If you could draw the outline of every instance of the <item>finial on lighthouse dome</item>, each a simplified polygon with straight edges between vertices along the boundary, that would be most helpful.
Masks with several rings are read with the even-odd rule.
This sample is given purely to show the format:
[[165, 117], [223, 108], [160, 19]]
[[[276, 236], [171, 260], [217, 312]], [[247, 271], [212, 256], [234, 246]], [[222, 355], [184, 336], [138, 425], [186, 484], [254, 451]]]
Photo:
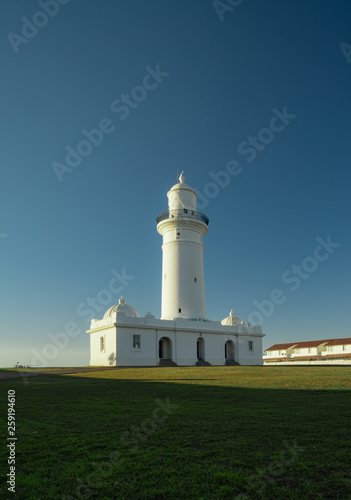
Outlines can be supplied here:
[[185, 177], [183, 175], [184, 171], [182, 171], [179, 177], [179, 180], [181, 184], [183, 184], [185, 180]]

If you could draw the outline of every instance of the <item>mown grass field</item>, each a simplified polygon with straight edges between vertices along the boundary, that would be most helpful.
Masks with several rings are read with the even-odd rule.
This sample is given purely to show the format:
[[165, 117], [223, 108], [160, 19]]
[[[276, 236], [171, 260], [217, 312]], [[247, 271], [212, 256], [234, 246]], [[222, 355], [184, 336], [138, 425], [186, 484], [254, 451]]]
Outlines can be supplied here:
[[[234, 498], [301, 499], [351, 499], [351, 425], [351, 367], [185, 367], [181, 368], [136, 368], [67, 375], [52, 375], [14, 379], [0, 381], [1, 405], [1, 477], [0, 498], [41, 499], [114, 499], [230, 499]], [[16, 495], [7, 492], [6, 406], [8, 389], [15, 389], [16, 395]]]

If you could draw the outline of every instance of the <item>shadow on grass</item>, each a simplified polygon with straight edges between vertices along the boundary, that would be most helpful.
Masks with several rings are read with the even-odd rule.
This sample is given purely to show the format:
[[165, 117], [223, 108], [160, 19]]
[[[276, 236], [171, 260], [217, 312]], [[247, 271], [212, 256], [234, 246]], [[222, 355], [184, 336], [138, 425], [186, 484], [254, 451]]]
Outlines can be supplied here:
[[26, 379], [27, 377], [31, 377], [40, 375], [40, 373], [33, 371], [29, 372], [25, 372], [18, 370], [14, 369], [12, 370], [0, 369], [0, 382], [4, 380], [19, 378], [23, 378]]
[[[72, 498], [81, 498], [84, 491], [87, 498], [124, 498], [128, 499], [195, 498], [262, 498], [348, 498], [347, 492], [351, 493], [351, 479], [348, 465], [351, 442], [349, 427], [351, 407], [349, 390], [305, 390], [249, 388], [161, 381], [106, 379], [101, 378], [53, 375], [42, 375], [31, 379], [25, 384], [19, 379], [4, 380], [0, 387], [16, 391], [16, 434], [18, 438], [18, 461], [20, 465], [16, 481], [18, 493], [24, 498], [61, 498], [65, 494]], [[7, 469], [6, 450], [2, 449], [2, 470]], [[192, 381], [205, 379], [184, 379]]]

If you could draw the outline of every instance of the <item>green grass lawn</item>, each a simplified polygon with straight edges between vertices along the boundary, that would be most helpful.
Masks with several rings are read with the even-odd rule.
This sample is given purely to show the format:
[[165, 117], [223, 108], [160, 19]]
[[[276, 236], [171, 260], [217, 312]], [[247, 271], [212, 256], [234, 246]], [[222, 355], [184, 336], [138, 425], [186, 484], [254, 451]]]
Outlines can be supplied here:
[[[235, 498], [300, 499], [351, 499], [351, 450], [351, 367], [240, 367], [141, 368], [66, 375], [46, 375], [0, 381], [2, 446], [0, 453], [1, 477], [0, 498], [39, 499], [114, 499], [230, 499]], [[8, 388], [16, 390], [16, 495], [7, 492], [6, 477], [8, 473], [6, 439], [8, 435], [5, 423]]]

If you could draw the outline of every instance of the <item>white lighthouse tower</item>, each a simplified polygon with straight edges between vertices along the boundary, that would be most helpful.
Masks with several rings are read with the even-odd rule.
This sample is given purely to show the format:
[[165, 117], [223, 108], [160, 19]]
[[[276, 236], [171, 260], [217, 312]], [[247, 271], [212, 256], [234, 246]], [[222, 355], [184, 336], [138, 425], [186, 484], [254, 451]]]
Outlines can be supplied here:
[[157, 218], [157, 230], [163, 237], [162, 250], [163, 254], [162, 265], [162, 293], [161, 320], [170, 320], [178, 318], [200, 320], [206, 319], [204, 281], [203, 256], [203, 236], [207, 233], [209, 220], [204, 214], [196, 211], [196, 202], [197, 194], [190, 186], [184, 183], [183, 171], [179, 178], [179, 183], [173, 186], [167, 194], [169, 210], [160, 214]]
[[196, 193], [185, 181], [182, 173], [179, 178], [180, 182], [173, 186], [168, 193], [168, 210], [157, 217], [157, 231], [163, 236], [162, 253], [162, 292], [161, 319], [157, 318], [149, 312], [143, 317], [121, 297], [120, 303], [108, 308], [102, 319], [92, 319], [89, 331], [90, 337], [90, 365], [95, 366], [189, 366], [262, 365], [262, 330], [260, 326], [246, 323], [231, 311], [229, 316], [219, 321], [206, 319], [203, 258], [203, 237], [207, 234], [209, 221], [206, 216], [196, 210]]

